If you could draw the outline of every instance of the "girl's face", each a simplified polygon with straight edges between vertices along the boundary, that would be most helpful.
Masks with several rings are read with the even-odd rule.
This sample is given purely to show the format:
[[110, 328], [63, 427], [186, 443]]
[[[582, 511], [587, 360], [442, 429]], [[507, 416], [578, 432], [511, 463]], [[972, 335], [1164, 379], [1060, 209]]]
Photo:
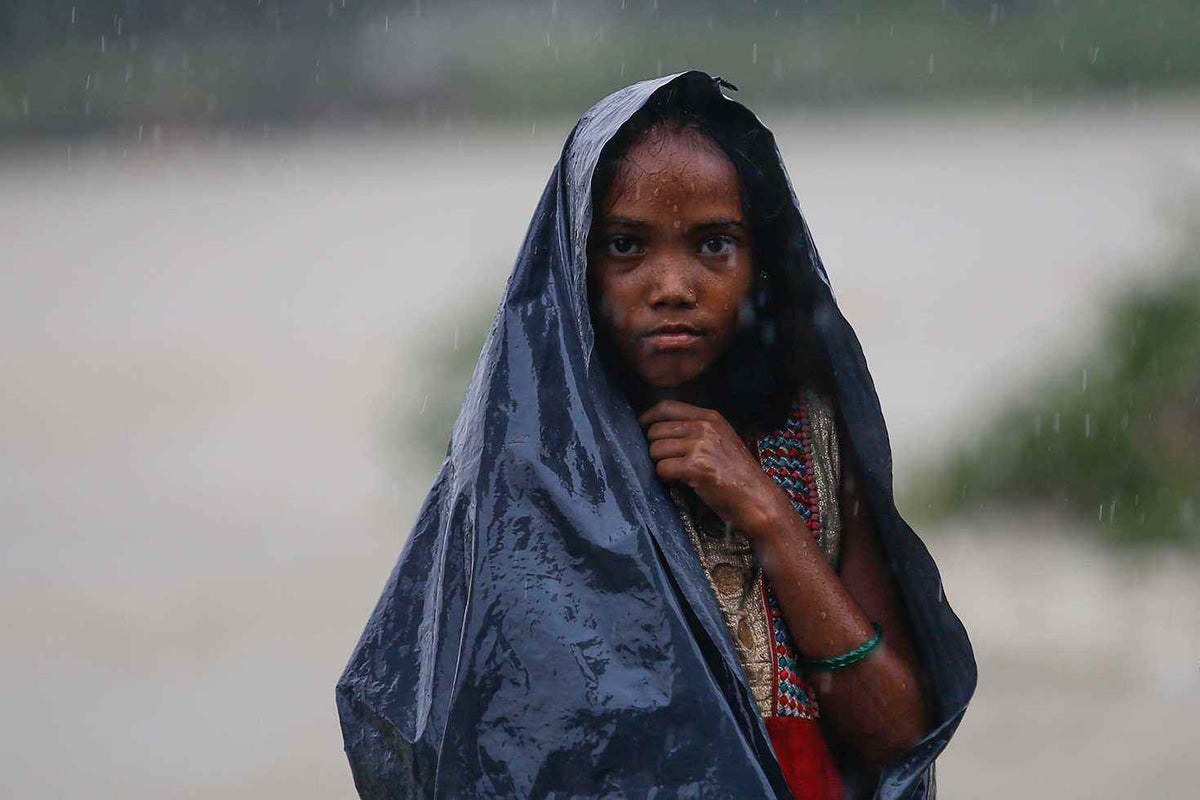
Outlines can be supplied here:
[[743, 215], [739, 179], [733, 164], [706, 135], [693, 129], [657, 126], [635, 141], [621, 162], [602, 207], [597, 209], [589, 239], [589, 286], [593, 318], [641, 381], [651, 388], [681, 388], [698, 379], [729, 346], [738, 327], [739, 314], [750, 293], [754, 273], [749, 226]]

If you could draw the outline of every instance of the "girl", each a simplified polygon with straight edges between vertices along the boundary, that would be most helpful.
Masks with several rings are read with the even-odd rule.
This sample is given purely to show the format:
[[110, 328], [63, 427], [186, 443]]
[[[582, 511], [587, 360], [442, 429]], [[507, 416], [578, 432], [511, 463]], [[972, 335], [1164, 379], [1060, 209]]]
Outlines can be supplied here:
[[627, 87], [597, 104], [576, 125], [542, 198], [476, 369], [442, 469], [337, 691], [343, 731], [357, 787], [362, 797], [461, 796], [932, 797], [932, 760], [946, 745], [974, 688], [975, 665], [964, 631], [943, 598], [935, 566], [892, 502], [889, 450], [878, 403], [858, 342], [837, 308], [770, 134], [751, 113], [722, 94], [720, 79], [692, 71]]

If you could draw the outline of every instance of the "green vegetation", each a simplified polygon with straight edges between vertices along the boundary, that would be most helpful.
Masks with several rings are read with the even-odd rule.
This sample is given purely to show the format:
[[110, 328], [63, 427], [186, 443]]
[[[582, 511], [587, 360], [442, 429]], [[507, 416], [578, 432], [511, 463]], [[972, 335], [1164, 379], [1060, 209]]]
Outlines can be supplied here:
[[976, 445], [955, 454], [910, 497], [912, 507], [930, 509], [936, 517], [962, 510], [1043, 504], [1067, 510], [1094, 524], [1099, 535], [1117, 544], [1138, 545], [1165, 543], [1200, 546], [1200, 258], [1199, 213], [1192, 220], [1190, 239], [1168, 280], [1132, 290], [1109, 310], [1104, 338], [1096, 350], [1057, 375], [1048, 376], [1021, 403], [997, 420]]
[[919, 102], [983, 95], [997, 101], [1035, 104], [1093, 92], [1129, 94], [1200, 87], [1200, 4], [1194, 0], [951, 0], [757, 2], [653, 0], [506, 2], [359, 0], [168, 0], [153, 4], [109, 0], [85, 5], [63, 0], [15, 0], [0, 7], [0, 135], [23, 136], [168, 126], [198, 128], [337, 118], [455, 121], [579, 114], [593, 99], [632, 80], [698, 66], [738, 83], [750, 105], [833, 105], [876, 101]]
[[415, 400], [412, 414], [392, 421], [397, 426], [393, 434], [387, 437], [393, 448], [392, 456], [400, 463], [411, 464], [414, 458], [433, 475], [446, 454], [452, 428], [462, 405], [465, 393], [489, 330], [495, 308], [480, 302], [462, 305], [468, 313], [456, 311], [454, 317], [436, 326], [441, 333], [424, 344], [419, 359], [424, 366], [419, 372], [422, 383], [407, 394], [411, 405]]

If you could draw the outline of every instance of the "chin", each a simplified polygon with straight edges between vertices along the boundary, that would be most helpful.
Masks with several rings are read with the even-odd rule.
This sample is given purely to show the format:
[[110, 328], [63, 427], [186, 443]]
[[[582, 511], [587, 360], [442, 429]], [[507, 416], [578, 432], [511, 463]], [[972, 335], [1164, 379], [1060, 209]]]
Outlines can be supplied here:
[[648, 387], [658, 390], [671, 390], [683, 388], [697, 380], [703, 373], [703, 369], [691, 368], [646, 370], [640, 372], [639, 377]]

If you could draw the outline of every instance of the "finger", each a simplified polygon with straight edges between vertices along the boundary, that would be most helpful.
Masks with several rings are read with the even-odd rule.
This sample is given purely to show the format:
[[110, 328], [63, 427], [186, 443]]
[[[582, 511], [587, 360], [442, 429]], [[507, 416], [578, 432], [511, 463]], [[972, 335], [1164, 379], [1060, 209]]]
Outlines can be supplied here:
[[679, 420], [698, 420], [708, 418], [713, 412], [708, 409], [675, 400], [663, 400], [654, 405], [639, 416], [639, 424], [646, 426], [660, 421]]
[[684, 439], [673, 438], [657, 440], [651, 443], [649, 449], [650, 456], [656, 461], [668, 458], [678, 458], [687, 456], [691, 449], [691, 443]]
[[661, 481], [673, 483], [687, 483], [690, 476], [687, 459], [680, 457], [664, 459], [656, 462], [656, 471]]
[[700, 433], [696, 423], [689, 421], [664, 421], [653, 423], [646, 431], [647, 438], [651, 441], [674, 438], [678, 439], [693, 438]]

